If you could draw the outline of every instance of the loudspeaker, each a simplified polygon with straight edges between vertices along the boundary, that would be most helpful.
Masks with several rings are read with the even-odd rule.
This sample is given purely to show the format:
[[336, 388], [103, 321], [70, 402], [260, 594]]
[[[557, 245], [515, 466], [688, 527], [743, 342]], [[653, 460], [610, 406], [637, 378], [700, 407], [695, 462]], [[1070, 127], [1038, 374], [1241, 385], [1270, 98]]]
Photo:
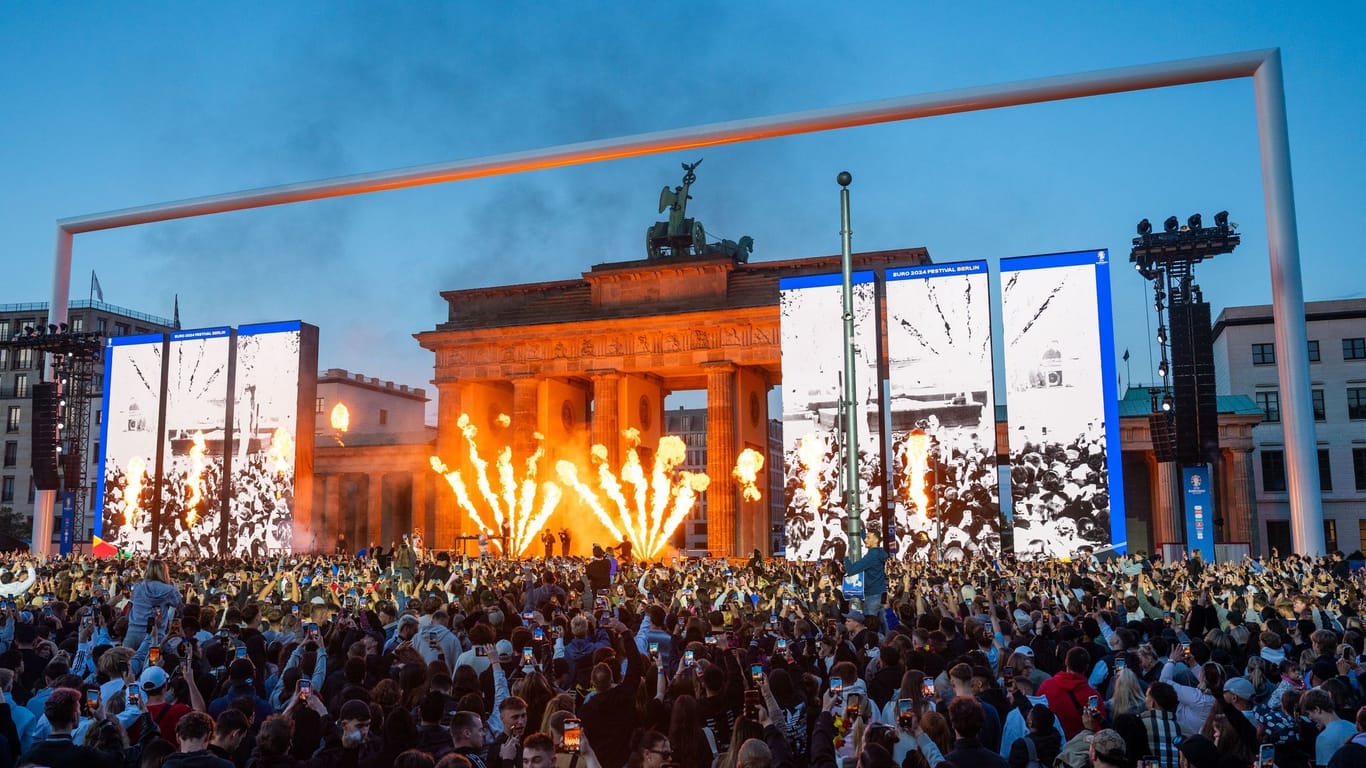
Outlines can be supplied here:
[[1176, 459], [1184, 464], [1202, 464], [1211, 461], [1218, 452], [1217, 402], [1215, 392], [1215, 372], [1211, 333], [1209, 304], [1202, 301], [1191, 303], [1173, 303], [1170, 307], [1173, 389], [1175, 401]]
[[1160, 411], [1149, 414], [1151, 440], [1156, 461], [1160, 463], [1176, 461], [1176, 451], [1175, 436], [1172, 413], [1168, 411]]
[[59, 405], [57, 386], [54, 382], [41, 382], [33, 385], [32, 400], [31, 462], [36, 490], [55, 491], [59, 486], [57, 452]]
[[62, 470], [62, 485], [65, 490], [79, 490], [83, 485], [83, 465], [84, 457], [73, 451], [61, 454], [60, 463]]

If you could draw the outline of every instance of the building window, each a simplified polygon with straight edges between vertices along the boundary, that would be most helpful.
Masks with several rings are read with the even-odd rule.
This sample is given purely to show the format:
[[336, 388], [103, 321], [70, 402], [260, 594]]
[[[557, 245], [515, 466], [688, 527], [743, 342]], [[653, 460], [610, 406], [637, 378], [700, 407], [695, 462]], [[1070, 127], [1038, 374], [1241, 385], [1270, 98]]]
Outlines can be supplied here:
[[1317, 457], [1321, 491], [1325, 492], [1329, 492], [1333, 490], [1331, 462], [1329, 449], [1322, 448], [1317, 450]]
[[15, 374], [14, 395], [17, 398], [24, 398], [29, 397], [30, 393], [27, 374]]
[[1320, 348], [1318, 340], [1308, 340], [1308, 356], [1309, 362], [1314, 363], [1320, 362]]
[[0, 482], [0, 503], [13, 503], [14, 499], [14, 488], [15, 478], [12, 476], [5, 476]]
[[1366, 359], [1366, 338], [1346, 338], [1342, 340], [1343, 356], [1343, 360], [1353, 360]]
[[100, 317], [96, 319], [97, 334], [98, 333], [102, 335], [106, 333], [107, 327], [107, 323], [105, 318]]
[[102, 410], [98, 409], [95, 412], [95, 418], [94, 422], [96, 426], [102, 425]]
[[34, 352], [33, 348], [21, 348], [16, 351], [14, 366], [17, 369], [29, 369], [33, 368]]
[[[27, 503], [31, 505], [35, 503], [36, 490], [36, 486], [34, 478], [30, 476], [28, 483]], [[60, 530], [60, 526], [59, 524], [56, 530]]]
[[1353, 448], [1353, 461], [1355, 485], [1355, 489], [1359, 491], [1366, 491], [1366, 448]]
[[1348, 417], [1352, 420], [1359, 420], [1366, 419], [1366, 388], [1359, 388], [1348, 388], [1347, 394]]
[[1275, 361], [1274, 343], [1255, 343], [1250, 346], [1252, 346], [1252, 361], [1254, 365], [1274, 365]]
[[17, 466], [18, 441], [6, 441], [4, 445], [3, 462], [3, 467], [13, 467]]
[[1338, 550], [1336, 525], [1336, 521], [1331, 519], [1326, 519], [1323, 521], [1325, 544], [1325, 550], [1328, 552], [1333, 552]]
[[1324, 391], [1321, 389], [1312, 389], [1311, 396], [1313, 412], [1313, 419], [1317, 422], [1321, 422], [1326, 421], [1326, 408], [1324, 396]]
[[1263, 410], [1266, 423], [1277, 423], [1281, 421], [1278, 391], [1273, 390], [1255, 393], [1255, 398], [1258, 406]]
[[11, 337], [10, 328], [10, 321], [7, 319], [0, 319], [0, 342], [5, 342], [9, 341]]
[[319, 397], [315, 399], [315, 414], [322, 414], [324, 411], [324, 398]]
[[73, 333], [81, 333], [84, 329], [84, 316], [75, 316], [70, 319], [70, 328]]
[[387, 425], [388, 421], [388, 411], [385, 409], [379, 409], [379, 424], [382, 426]]
[[130, 328], [129, 324], [116, 322], [114, 325], [115, 330], [114, 333], [115, 336], [129, 336]]
[[100, 442], [97, 441], [92, 444], [92, 449], [90, 455], [90, 461], [91, 465], [97, 465], [99, 460], [101, 446]]
[[9, 349], [7, 348], [0, 347], [0, 370], [8, 369], [9, 361]]
[[6, 428], [6, 432], [18, 432], [21, 419], [21, 406], [9, 406], [7, 415]]
[[1268, 492], [1286, 492], [1286, 477], [1284, 461], [1284, 452], [1280, 450], [1270, 450], [1262, 449], [1261, 454], [1262, 476], [1263, 491]]

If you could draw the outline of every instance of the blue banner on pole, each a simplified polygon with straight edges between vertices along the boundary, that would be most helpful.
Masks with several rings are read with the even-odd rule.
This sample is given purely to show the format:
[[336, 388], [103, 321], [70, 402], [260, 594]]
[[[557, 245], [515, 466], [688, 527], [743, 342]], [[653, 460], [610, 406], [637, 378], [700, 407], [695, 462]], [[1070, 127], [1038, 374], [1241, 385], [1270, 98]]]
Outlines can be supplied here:
[[74, 509], [75, 496], [73, 491], [64, 491], [62, 495], [60, 541], [60, 553], [63, 557], [72, 551], [74, 543], [74, 524], [75, 520]]
[[1208, 466], [1183, 467], [1183, 496], [1186, 516], [1187, 544], [1188, 552], [1199, 551], [1205, 563], [1213, 563], [1215, 558], [1214, 519], [1214, 505], [1213, 490], [1210, 485], [1210, 474]]

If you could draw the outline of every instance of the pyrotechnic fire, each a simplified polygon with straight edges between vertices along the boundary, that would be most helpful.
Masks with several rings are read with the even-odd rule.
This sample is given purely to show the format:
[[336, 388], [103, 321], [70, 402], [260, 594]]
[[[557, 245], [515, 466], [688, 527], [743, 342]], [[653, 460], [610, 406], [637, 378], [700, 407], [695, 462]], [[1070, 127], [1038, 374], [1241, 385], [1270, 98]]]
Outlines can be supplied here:
[[925, 475], [927, 470], [930, 445], [929, 435], [923, 430], [915, 429], [909, 433], [903, 447], [903, 464], [906, 475], [906, 485], [905, 492], [906, 498], [914, 502], [920, 514], [926, 517], [930, 516], [929, 499], [925, 486]]
[[202, 431], [196, 431], [190, 451], [191, 468], [187, 478], [187, 483], [189, 495], [186, 505], [185, 525], [190, 528], [197, 522], [199, 505], [203, 498], [202, 478], [205, 465], [205, 457], [207, 450]]
[[801, 438], [798, 445], [798, 458], [804, 469], [802, 477], [804, 490], [807, 498], [808, 508], [815, 519], [820, 519], [819, 512], [822, 503], [820, 481], [820, 471], [823, 464], [824, 447], [817, 433], [810, 433]]
[[123, 493], [122, 508], [125, 525], [134, 526], [140, 509], [139, 505], [140, 495], [143, 489], [144, 477], [146, 466], [145, 460], [138, 456], [132, 456], [129, 461], [126, 471], [127, 481]]
[[[513, 556], [521, 556], [536, 540], [538, 535], [553, 513], [561, 497], [561, 490], [552, 483], [537, 484], [538, 465], [545, 452], [541, 446], [543, 436], [536, 432], [537, 449], [526, 461], [523, 477], [520, 484], [515, 476], [511, 447], [504, 447], [499, 453], [495, 468], [500, 491], [495, 491], [488, 474], [488, 462], [481, 457], [476, 443], [477, 431], [466, 414], [462, 414], [457, 423], [468, 445], [469, 461], [474, 473], [473, 479], [492, 519], [492, 526], [471, 498], [465, 480], [459, 470], [451, 470], [436, 456], [431, 457], [432, 468], [445, 477], [455, 493], [459, 505], [480, 531], [487, 533], [497, 546], [505, 524], [509, 532], [508, 548]], [[500, 414], [499, 423], [503, 423], [507, 416]], [[542, 500], [537, 507], [537, 490]]]
[[[562, 482], [573, 489], [613, 537], [630, 541], [636, 554], [643, 558], [655, 558], [664, 549], [673, 533], [691, 511], [696, 501], [696, 494], [706, 488], [709, 482], [705, 474], [676, 471], [686, 457], [686, 446], [680, 438], [672, 435], [661, 438], [650, 473], [646, 473], [637, 451], [640, 431], [631, 429], [624, 432], [628, 445], [626, 457], [618, 473], [614, 473], [607, 460], [608, 450], [602, 445], [592, 446], [592, 459], [596, 466], [600, 488], [615, 508], [615, 518], [607, 512], [602, 501], [592, 487], [579, 480], [573, 462], [561, 461], [556, 466]], [[629, 499], [624, 490], [623, 481], [632, 487]]]
[[751, 448], [746, 448], [738, 455], [733, 477], [742, 484], [742, 496], [745, 501], [757, 501], [761, 499], [762, 495], [757, 486], [757, 478], [764, 465], [764, 455]]
[[294, 450], [293, 440], [289, 432], [282, 427], [278, 427], [273, 433], [268, 454], [273, 470], [282, 476], [293, 468]]
[[349, 430], [350, 417], [348, 408], [342, 403], [337, 403], [332, 410], [330, 416], [330, 423], [332, 428], [338, 432], [344, 433]]

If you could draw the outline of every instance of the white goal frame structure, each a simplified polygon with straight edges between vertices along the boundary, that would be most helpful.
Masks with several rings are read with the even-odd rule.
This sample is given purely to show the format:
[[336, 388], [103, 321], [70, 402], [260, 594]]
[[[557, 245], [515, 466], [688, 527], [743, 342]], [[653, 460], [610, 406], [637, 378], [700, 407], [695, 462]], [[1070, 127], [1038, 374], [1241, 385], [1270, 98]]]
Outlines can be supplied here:
[[[1294, 549], [1302, 555], [1321, 555], [1325, 547], [1307, 352], [1307, 336], [1280, 49], [1273, 48], [973, 87], [558, 146], [548, 148], [281, 185], [60, 219], [57, 223], [49, 323], [67, 322], [73, 237], [82, 233], [240, 210], [559, 167], [860, 126], [1071, 99], [1249, 77], [1253, 78], [1266, 216], [1274, 324], [1287, 462], [1287, 476]], [[50, 548], [55, 491], [43, 491], [36, 500], [32, 547], [43, 552]]]

